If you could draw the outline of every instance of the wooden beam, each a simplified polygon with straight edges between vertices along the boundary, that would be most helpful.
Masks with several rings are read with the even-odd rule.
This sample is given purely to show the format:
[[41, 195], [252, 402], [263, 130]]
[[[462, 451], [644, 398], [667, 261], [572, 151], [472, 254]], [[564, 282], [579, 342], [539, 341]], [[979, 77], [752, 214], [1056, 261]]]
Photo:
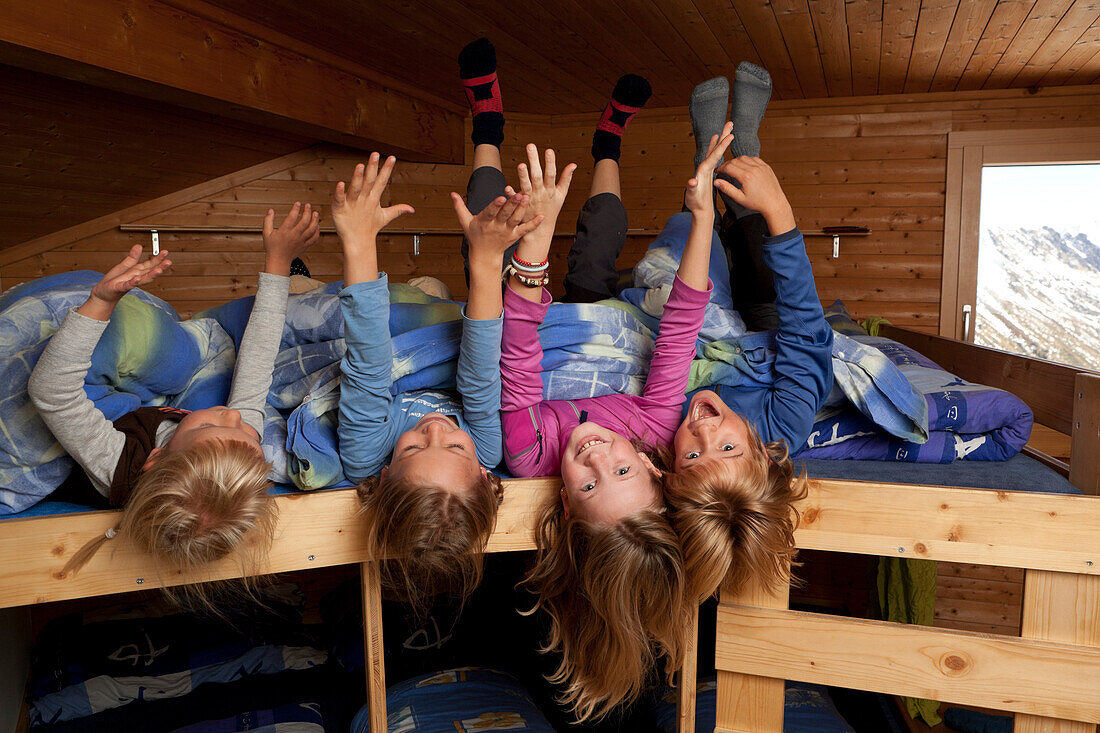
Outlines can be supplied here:
[[677, 733], [694, 733], [696, 725], [697, 668], [699, 620], [699, 606], [692, 606], [685, 615], [684, 623], [687, 629], [686, 643], [681, 667], [677, 680]]
[[1020, 397], [1033, 411], [1037, 422], [1064, 433], [1071, 433], [1074, 404], [1074, 384], [1079, 373], [1100, 377], [1097, 373], [1037, 358], [1028, 357], [935, 335], [921, 333], [893, 326], [884, 326], [880, 334], [909, 346], [938, 364], [946, 370], [964, 379], [1006, 390]]
[[1100, 375], [1082, 373], [1077, 375], [1074, 385], [1073, 404], [1071, 457], [1070, 462], [1070, 479], [1073, 484], [1087, 494], [1100, 495]]
[[[1100, 575], [1100, 497], [1091, 497], [832, 480], [813, 480], [807, 498], [796, 506], [803, 517], [795, 538], [800, 548], [929, 559]], [[78, 573], [68, 576], [61, 572], [70, 557], [89, 540], [117, 525], [119, 512], [107, 511], [0, 520], [0, 608], [212, 580], [364, 562], [366, 545], [357, 516], [359, 506], [353, 490], [324, 490], [275, 496], [280, 516], [276, 539], [260, 568], [242, 568], [233, 557], [211, 564], [193, 577], [160, 572], [150, 556], [119, 538], [103, 548]], [[504, 552], [534, 549], [533, 524], [543, 503], [561, 488], [559, 478], [506, 480], [505, 497], [486, 551]]]
[[[721, 663], [723, 644], [717, 643], [716, 650], [717, 686], [716, 695], [716, 732], [732, 731], [750, 733], [783, 733], [783, 725], [785, 694], [785, 678], [781, 676], [756, 674], [735, 669]], [[773, 594], [756, 585], [737, 592], [722, 591], [720, 609], [730, 604], [740, 604], [736, 607], [757, 608], [763, 611], [772, 610], [779, 613], [786, 612], [789, 602], [789, 587]], [[722, 624], [720, 615], [716, 634], [721, 634]], [[719, 635], [715, 639], [720, 642], [723, 637]]]
[[383, 630], [382, 595], [379, 561], [368, 561], [360, 563], [364, 627], [364, 643], [367, 697], [369, 709], [369, 733], [387, 733], [386, 689]]
[[722, 604], [718, 607], [716, 665], [721, 670], [981, 706], [1048, 717], [1091, 722], [1100, 721], [1100, 649], [1088, 646], [791, 611]]
[[[1100, 577], [1029, 570], [1025, 576], [1021, 637], [1027, 639], [1040, 639], [1079, 645], [1100, 650]], [[1096, 725], [1076, 720], [1056, 720], [1038, 715], [1020, 714], [1015, 718], [1014, 733], [1096, 733]], [[1097, 699], [1095, 687], [1091, 698]]]
[[[76, 14], [66, 3], [7, 3], [0, 6], [0, 61], [157, 100], [368, 150], [377, 148], [409, 159], [461, 163], [464, 155], [463, 114], [378, 80], [378, 74], [334, 63], [323, 51], [269, 35], [255, 35], [239, 30], [243, 23], [223, 11], [198, 12], [210, 7], [196, 0], [188, 0], [186, 9], [154, 0], [137, 4], [128, 0], [85, 0]], [[265, 29], [251, 23], [248, 30], [261, 34]]]

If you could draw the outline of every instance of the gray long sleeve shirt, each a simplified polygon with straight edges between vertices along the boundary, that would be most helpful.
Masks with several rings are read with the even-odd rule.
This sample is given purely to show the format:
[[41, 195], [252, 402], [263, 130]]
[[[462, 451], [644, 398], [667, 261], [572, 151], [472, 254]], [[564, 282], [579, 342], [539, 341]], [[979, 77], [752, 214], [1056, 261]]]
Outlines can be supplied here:
[[[42, 418], [62, 447], [81, 467], [99, 492], [107, 497], [126, 438], [95, 406], [84, 391], [84, 383], [94, 350], [108, 323], [80, 315], [74, 310], [68, 314], [42, 354], [32, 373], [28, 387], [31, 399]], [[261, 272], [255, 302], [238, 353], [227, 407], [240, 411], [243, 422], [262, 435], [266, 402], [285, 321], [290, 278]], [[156, 433], [156, 447], [162, 446], [170, 440], [178, 424], [173, 421], [164, 421]]]

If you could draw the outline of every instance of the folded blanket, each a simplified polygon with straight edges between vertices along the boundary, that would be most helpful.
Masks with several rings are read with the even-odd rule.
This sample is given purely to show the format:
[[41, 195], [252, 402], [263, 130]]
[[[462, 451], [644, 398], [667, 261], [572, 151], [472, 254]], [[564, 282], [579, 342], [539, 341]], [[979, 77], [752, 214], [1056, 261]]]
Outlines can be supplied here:
[[894, 364], [926, 403], [929, 438], [919, 443], [884, 431], [879, 422], [867, 418], [860, 405], [835, 407], [820, 412], [806, 446], [798, 455], [808, 458], [892, 460], [910, 462], [949, 463], [957, 459], [1003, 461], [1017, 454], [1028, 441], [1034, 417], [1025, 403], [1014, 395], [999, 389], [971, 383], [945, 371], [929, 359], [906, 346], [886, 338], [867, 335], [851, 318], [841, 302], [837, 301], [827, 311], [827, 318], [837, 332], [850, 335], [854, 341], [874, 348]]

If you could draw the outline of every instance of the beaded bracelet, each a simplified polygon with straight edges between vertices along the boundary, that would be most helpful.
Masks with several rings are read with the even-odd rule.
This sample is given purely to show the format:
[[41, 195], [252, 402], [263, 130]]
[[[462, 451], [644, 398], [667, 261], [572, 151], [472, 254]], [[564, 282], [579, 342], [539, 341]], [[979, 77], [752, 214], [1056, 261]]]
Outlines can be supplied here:
[[514, 267], [519, 270], [523, 270], [535, 272], [546, 270], [549, 265], [548, 259], [540, 263], [531, 263], [519, 258], [513, 253], [511, 260]]
[[509, 265], [505, 271], [505, 277], [512, 277], [523, 286], [533, 288], [545, 286], [549, 284], [549, 276], [544, 270], [540, 276], [532, 278], [527, 276], [516, 270], [513, 266]]

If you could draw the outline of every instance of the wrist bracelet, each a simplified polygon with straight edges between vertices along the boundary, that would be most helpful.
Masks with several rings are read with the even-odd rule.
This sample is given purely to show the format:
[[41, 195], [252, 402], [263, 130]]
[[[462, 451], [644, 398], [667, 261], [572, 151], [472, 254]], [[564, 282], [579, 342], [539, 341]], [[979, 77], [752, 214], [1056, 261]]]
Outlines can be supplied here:
[[544, 270], [539, 277], [530, 277], [516, 270], [513, 266], [509, 265], [505, 271], [505, 277], [509, 277], [513, 278], [523, 286], [531, 288], [542, 287], [549, 284], [549, 276]]
[[541, 271], [547, 269], [549, 264], [548, 259], [538, 263], [531, 263], [521, 259], [514, 254], [513, 254], [511, 259], [513, 264], [517, 269], [531, 271]]

